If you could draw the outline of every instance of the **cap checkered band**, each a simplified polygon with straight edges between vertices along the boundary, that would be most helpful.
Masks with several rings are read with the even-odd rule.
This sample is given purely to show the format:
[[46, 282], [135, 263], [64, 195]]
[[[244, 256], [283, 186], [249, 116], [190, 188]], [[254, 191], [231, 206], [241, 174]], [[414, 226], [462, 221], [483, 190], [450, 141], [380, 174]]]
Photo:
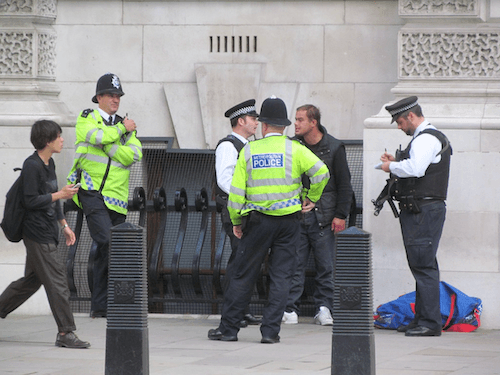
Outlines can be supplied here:
[[390, 115], [393, 116], [399, 113], [405, 112], [405, 111], [410, 109], [418, 104], [418, 101], [413, 102], [403, 107], [394, 109], [394, 110], [389, 111]]
[[239, 109], [231, 114], [229, 117], [230, 120], [233, 120], [232, 119], [251, 112], [255, 112], [255, 106], [247, 106], [249, 107], [244, 107]]

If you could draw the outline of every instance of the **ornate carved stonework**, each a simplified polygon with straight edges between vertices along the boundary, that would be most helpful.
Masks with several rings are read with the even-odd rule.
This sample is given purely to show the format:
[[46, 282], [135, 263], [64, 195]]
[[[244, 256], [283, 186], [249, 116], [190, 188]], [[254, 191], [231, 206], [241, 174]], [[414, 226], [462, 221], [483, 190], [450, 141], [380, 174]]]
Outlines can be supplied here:
[[57, 0], [0, 0], [0, 14], [4, 13], [13, 14], [20, 14], [24, 15], [29, 14], [44, 16], [49, 17], [55, 17], [57, 13]]
[[478, 0], [399, 0], [399, 11], [400, 15], [419, 15], [423, 16], [444, 15], [476, 15], [478, 8]]
[[33, 13], [33, 0], [0, 0], [0, 13]]
[[44, 16], [50, 16], [55, 18], [57, 14], [57, 0], [38, 0], [38, 14]]
[[32, 75], [33, 61], [33, 51], [32, 47], [33, 41], [33, 32], [18, 32], [0, 31], [0, 75]]
[[400, 79], [409, 78], [421, 78], [425, 79], [432, 78], [446, 79], [469, 78], [475, 79], [500, 78], [500, 32], [484, 32], [467, 31], [463, 32], [401, 32], [400, 45], [400, 68], [399, 75]]
[[55, 34], [39, 34], [38, 63], [38, 76], [44, 76], [55, 77], [55, 63], [56, 59], [55, 50], [56, 40], [57, 38]]

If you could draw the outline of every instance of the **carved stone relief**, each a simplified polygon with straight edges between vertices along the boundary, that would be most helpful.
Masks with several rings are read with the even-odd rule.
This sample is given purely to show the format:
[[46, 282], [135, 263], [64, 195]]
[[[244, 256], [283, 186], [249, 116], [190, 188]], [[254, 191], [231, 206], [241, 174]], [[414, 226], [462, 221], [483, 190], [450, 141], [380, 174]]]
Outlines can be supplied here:
[[57, 0], [38, 0], [38, 14], [44, 16], [51, 16], [55, 18], [57, 14]]
[[57, 13], [57, 0], [0, 0], [0, 13], [19, 14], [32, 14], [51, 17], [55, 17]]
[[33, 0], [0, 0], [0, 13], [33, 13]]
[[33, 39], [33, 33], [31, 32], [0, 31], [0, 74], [5, 75], [32, 75], [33, 61], [32, 49]]
[[476, 15], [478, 8], [478, 0], [399, 0], [399, 11], [400, 15], [425, 15], [429, 16], [436, 15]]
[[464, 78], [475, 78], [480, 79], [500, 77], [500, 32], [401, 32], [400, 65], [399, 78], [447, 78], [451, 79]]
[[55, 53], [56, 35], [52, 34], [39, 34], [38, 63], [38, 76], [46, 76], [55, 77], [55, 65], [56, 57]]

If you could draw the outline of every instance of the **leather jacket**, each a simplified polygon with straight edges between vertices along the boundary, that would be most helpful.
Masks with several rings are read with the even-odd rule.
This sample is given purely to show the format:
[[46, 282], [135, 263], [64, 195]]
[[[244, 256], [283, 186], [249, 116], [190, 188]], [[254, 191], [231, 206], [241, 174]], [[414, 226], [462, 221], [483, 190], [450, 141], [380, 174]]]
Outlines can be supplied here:
[[328, 166], [330, 174], [330, 179], [327, 184], [320, 199], [316, 203], [314, 210], [320, 227], [330, 226], [334, 218], [346, 219], [350, 211], [353, 195], [353, 190], [351, 184], [351, 176], [347, 162], [345, 148], [343, 142], [328, 134], [326, 129], [322, 125], [318, 125], [320, 130], [323, 134], [322, 139], [315, 145], [309, 145], [300, 137], [296, 137]]

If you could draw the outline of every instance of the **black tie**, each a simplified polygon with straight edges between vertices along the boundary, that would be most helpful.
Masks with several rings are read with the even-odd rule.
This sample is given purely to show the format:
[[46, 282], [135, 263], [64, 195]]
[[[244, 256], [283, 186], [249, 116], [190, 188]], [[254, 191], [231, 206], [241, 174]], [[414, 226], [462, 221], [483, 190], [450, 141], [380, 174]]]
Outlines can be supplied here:
[[108, 125], [112, 125], [113, 124], [113, 120], [112, 116], [109, 116], [108, 123]]

